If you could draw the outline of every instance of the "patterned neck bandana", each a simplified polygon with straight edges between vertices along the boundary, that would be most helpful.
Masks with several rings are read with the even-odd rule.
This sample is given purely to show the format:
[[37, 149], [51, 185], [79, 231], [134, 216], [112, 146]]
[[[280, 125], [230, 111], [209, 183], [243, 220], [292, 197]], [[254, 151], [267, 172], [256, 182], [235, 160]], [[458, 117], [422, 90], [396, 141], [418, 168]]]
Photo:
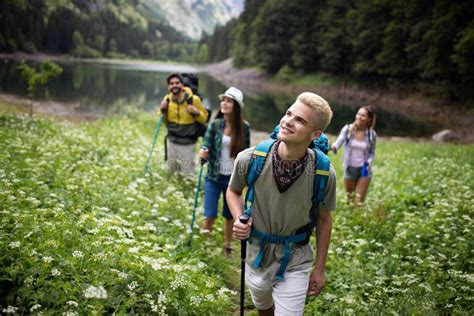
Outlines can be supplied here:
[[279, 139], [272, 147], [273, 175], [279, 191], [281, 193], [285, 192], [296, 180], [303, 172], [308, 158], [308, 154], [307, 151], [302, 159], [289, 161], [281, 159], [278, 153], [278, 148], [281, 142]]

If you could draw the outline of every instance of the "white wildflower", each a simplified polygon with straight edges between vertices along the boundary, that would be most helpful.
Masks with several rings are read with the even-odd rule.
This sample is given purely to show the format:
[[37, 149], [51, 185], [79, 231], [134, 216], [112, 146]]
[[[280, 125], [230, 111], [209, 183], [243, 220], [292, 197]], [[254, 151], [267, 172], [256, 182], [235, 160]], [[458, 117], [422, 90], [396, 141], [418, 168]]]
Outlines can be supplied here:
[[77, 250], [72, 253], [73, 257], [83, 257], [83, 252]]
[[85, 290], [84, 295], [86, 298], [90, 298], [105, 299], [107, 298], [107, 292], [103, 286], [96, 287], [94, 286], [90, 286]]
[[207, 296], [206, 294], [205, 301], [210, 302], [216, 301], [215, 300], [215, 298], [213, 294], [208, 294]]
[[80, 305], [76, 302], [71, 300], [67, 302], [66, 305], [71, 306], [76, 308]]
[[36, 304], [34, 305], [30, 308], [30, 312], [33, 312], [39, 309], [40, 307], [41, 309], [41, 305], [40, 304]]
[[198, 307], [201, 303], [203, 299], [201, 298], [203, 297], [197, 296], [191, 296], [190, 300], [190, 304], [191, 306], [195, 306]]
[[8, 314], [12, 314], [17, 313], [15, 312], [19, 309], [17, 308], [19, 307], [9, 306], [5, 309], [6, 308], [2, 309], [2, 312]]
[[131, 253], [138, 253], [140, 249], [139, 247], [132, 247], [131, 249], [130, 247], [128, 251]]
[[328, 293], [324, 293], [323, 296], [325, 300], [331, 301], [336, 299], [337, 297], [338, 296]]
[[19, 248], [21, 244], [20, 241], [13, 241], [15, 242], [10, 242], [9, 247], [14, 249], [15, 248]]
[[133, 232], [132, 230], [124, 228], [123, 231], [127, 236], [127, 237], [132, 238], [134, 237]]
[[160, 251], [163, 249], [162, 247], [156, 244], [155, 244], [152, 249], [153, 252]]
[[53, 276], [59, 276], [61, 275], [61, 271], [56, 268], [53, 268], [51, 272]]
[[432, 292], [432, 289], [429, 284], [425, 283], [421, 283], [419, 284], [418, 285], [418, 286], [424, 289], [428, 292]]
[[187, 285], [186, 281], [178, 276], [178, 277], [173, 280], [170, 284], [170, 288], [173, 290], [175, 290], [181, 287], [185, 287]]
[[128, 285], [127, 286], [130, 291], [132, 291], [136, 288], [138, 287], [138, 283], [135, 281], [133, 281]]
[[237, 293], [238, 292], [229, 289], [225, 287], [223, 287], [218, 290], [218, 296], [222, 299], [226, 299], [228, 298], [227, 293], [231, 294], [232, 295], [236, 295]]
[[42, 258], [45, 263], [49, 263], [53, 261], [53, 258], [49, 256], [45, 256]]
[[166, 244], [165, 243], [164, 248], [167, 250], [172, 250], [176, 248], [176, 245]]

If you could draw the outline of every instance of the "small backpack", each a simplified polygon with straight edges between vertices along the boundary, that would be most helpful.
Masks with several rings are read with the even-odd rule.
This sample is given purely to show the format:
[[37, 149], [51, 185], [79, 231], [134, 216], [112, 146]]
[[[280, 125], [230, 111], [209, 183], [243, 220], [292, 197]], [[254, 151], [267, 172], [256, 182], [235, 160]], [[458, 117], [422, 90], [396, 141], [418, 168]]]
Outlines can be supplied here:
[[[276, 275], [277, 282], [284, 280], [284, 273], [289, 262], [292, 244], [307, 244], [315, 226], [320, 203], [325, 204], [324, 193], [330, 172], [330, 160], [326, 154], [329, 149], [328, 140], [323, 133], [321, 136], [313, 141], [308, 147], [314, 151], [316, 156], [315, 173], [312, 200], [312, 206], [309, 212], [309, 223], [296, 231], [295, 235], [281, 236], [272, 235], [268, 233], [261, 232], [252, 227], [250, 236], [257, 238], [260, 247], [259, 252], [252, 265], [255, 269], [259, 267], [263, 258], [263, 243], [270, 243], [285, 244], [284, 255]], [[279, 126], [276, 126], [270, 135], [270, 139], [259, 143], [255, 148], [249, 162], [248, 170], [246, 179], [248, 188], [245, 200], [245, 214], [251, 217], [252, 206], [255, 196], [255, 191], [254, 184], [261, 173], [264, 167], [266, 159], [271, 148], [278, 138]], [[248, 202], [250, 202], [250, 206], [246, 207]]]
[[[181, 75], [183, 79], [183, 82], [184, 86], [189, 87], [192, 91], [194, 96], [198, 97], [202, 100], [198, 90], [199, 84], [199, 79], [197, 75], [192, 73], [182, 73]], [[207, 128], [208, 122], [210, 121], [211, 113], [212, 115], [212, 110], [206, 107], [205, 108], [208, 114], [208, 116], [205, 124], [202, 124], [198, 122], [198, 127], [196, 135], [196, 138], [204, 136]], [[193, 97], [190, 97], [187, 101], [188, 105], [193, 105]]]

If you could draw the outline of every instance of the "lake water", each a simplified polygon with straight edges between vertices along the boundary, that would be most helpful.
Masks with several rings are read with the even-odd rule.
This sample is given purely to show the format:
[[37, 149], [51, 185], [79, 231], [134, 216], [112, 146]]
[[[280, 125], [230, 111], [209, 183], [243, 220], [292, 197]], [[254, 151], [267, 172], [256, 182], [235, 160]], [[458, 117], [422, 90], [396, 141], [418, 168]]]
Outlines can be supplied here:
[[[156, 112], [157, 106], [167, 92], [166, 77], [171, 72], [193, 72], [193, 67], [168, 64], [159, 65], [143, 64], [138, 65], [122, 64], [73, 62], [75, 63], [59, 63], [63, 68], [63, 72], [60, 77], [51, 80], [46, 87], [39, 89], [38, 94], [39, 98], [68, 103], [74, 105], [75, 111], [94, 112], [109, 115], [116, 114], [130, 107], [138, 108], [152, 113]], [[243, 111], [245, 118], [254, 129], [261, 131], [271, 131], [286, 110], [293, 102], [295, 96], [279, 95], [267, 93], [250, 97], [245, 95], [245, 107]], [[400, 115], [385, 111], [377, 110], [377, 122], [376, 129], [379, 135], [388, 136], [408, 136], [417, 137], [430, 135], [435, 131], [433, 127]], [[17, 68], [18, 62], [4, 59], [0, 64], [0, 93], [6, 93], [27, 96], [27, 87], [21, 78]], [[205, 74], [199, 74], [199, 88], [202, 95], [204, 104], [215, 111], [219, 105], [218, 94], [223, 93], [227, 87]], [[353, 121], [357, 107], [353, 105], [341, 104], [329, 100], [334, 113], [333, 121], [327, 131], [332, 134], [337, 134], [345, 124]]]

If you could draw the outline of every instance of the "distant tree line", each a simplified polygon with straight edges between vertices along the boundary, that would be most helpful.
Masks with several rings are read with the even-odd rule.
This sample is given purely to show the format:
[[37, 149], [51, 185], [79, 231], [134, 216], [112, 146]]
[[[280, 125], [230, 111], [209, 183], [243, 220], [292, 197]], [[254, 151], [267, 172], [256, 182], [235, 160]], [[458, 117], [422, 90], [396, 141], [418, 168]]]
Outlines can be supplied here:
[[198, 62], [216, 62], [221, 61], [229, 57], [230, 51], [233, 45], [232, 39], [232, 33], [238, 22], [238, 19], [231, 19], [227, 24], [223, 25], [216, 25], [212, 34], [212, 35], [204, 34], [200, 40], [196, 58]]
[[58, 1], [14, 0], [1, 0], [0, 5], [0, 51], [9, 52], [23, 51], [31, 53], [42, 51], [57, 53], [65, 53], [85, 57], [118, 57], [129, 56], [167, 60], [167, 59], [193, 62], [197, 44], [187, 39], [163, 21], [158, 20], [147, 13], [147, 8], [138, 0], [115, 0], [93, 1], [80, 0]]
[[[208, 62], [232, 57], [236, 66], [259, 66], [270, 73], [287, 72], [300, 73], [323, 72], [338, 75], [345, 75], [368, 81], [403, 85], [407, 83], [434, 94], [442, 92], [446, 96], [456, 99], [474, 99], [474, 6], [470, 0], [333, 0], [329, 1], [319, 0], [246, 0], [244, 11], [238, 19], [219, 29], [199, 47], [208, 46]], [[222, 42], [221, 52], [216, 56], [211, 46]]]

